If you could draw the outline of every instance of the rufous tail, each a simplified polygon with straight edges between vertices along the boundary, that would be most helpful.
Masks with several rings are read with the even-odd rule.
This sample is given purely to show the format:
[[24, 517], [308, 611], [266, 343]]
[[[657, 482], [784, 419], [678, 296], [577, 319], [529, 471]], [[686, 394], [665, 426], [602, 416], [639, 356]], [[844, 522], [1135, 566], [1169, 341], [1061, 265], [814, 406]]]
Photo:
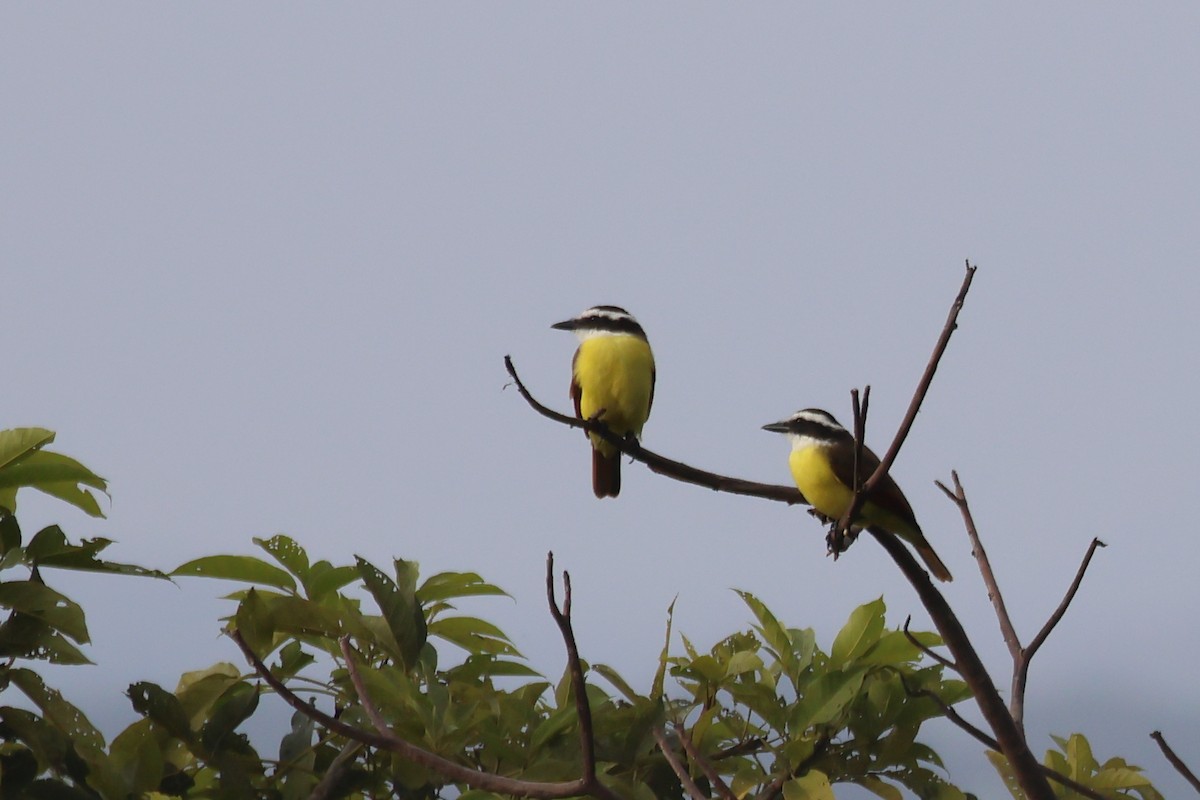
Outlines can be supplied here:
[[618, 451], [609, 456], [605, 456], [599, 449], [593, 448], [593, 487], [596, 498], [613, 497], [618, 496], [621, 486], [620, 468], [621, 464], [621, 455]]

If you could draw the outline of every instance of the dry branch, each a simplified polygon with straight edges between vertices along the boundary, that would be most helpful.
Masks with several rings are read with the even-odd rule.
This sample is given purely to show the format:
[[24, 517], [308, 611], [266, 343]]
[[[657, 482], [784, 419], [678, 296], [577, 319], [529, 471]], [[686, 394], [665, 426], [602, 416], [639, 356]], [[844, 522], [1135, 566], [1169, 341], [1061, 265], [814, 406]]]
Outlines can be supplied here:
[[1198, 792], [1200, 792], [1200, 781], [1197, 777], [1167, 743], [1160, 731], [1154, 731], [1149, 735], [1158, 745], [1163, 754], [1172, 765], [1192, 786]]

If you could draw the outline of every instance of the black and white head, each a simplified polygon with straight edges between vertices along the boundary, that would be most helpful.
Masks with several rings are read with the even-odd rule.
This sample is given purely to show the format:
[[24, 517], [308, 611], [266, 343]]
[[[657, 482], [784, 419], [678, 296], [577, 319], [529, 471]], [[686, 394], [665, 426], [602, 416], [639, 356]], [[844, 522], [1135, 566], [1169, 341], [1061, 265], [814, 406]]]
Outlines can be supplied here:
[[843, 442], [852, 441], [853, 437], [833, 416], [824, 410], [811, 408], [801, 410], [783, 420], [763, 426], [763, 430], [786, 434], [796, 449], [817, 445], [827, 446]]
[[598, 305], [584, 311], [574, 318], [550, 326], [555, 329], [573, 331], [581, 341], [597, 336], [614, 335], [630, 335], [646, 340], [646, 334], [635, 318], [623, 308], [612, 305]]

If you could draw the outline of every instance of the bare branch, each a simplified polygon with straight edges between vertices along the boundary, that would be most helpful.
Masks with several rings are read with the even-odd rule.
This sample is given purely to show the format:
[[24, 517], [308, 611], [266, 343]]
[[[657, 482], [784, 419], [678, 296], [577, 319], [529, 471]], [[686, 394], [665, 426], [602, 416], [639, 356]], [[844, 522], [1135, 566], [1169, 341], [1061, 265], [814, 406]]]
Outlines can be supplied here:
[[695, 800], [712, 800], [699, 787], [692, 778], [688, 770], [671, 747], [661, 726], [655, 726], [653, 734], [661, 752], [689, 796]]
[[958, 508], [963, 519], [965, 528], [972, 545], [972, 549], [999, 622], [1002, 635], [1015, 664], [1021, 653], [1022, 647], [1008, 612], [985, 549], [980, 538], [962, 485], [956, 471], [951, 472], [955, 489], [952, 493], [940, 480], [934, 482]]
[[583, 794], [591, 794], [604, 800], [617, 800], [616, 796], [602, 786], [592, 786], [582, 779], [566, 782], [545, 783], [516, 780], [466, 767], [425, 750], [390, 733], [374, 733], [351, 726], [305, 702], [274, 676], [269, 669], [254, 653], [235, 630], [229, 634], [261, 679], [271, 687], [286, 703], [329, 730], [348, 739], [383, 750], [396, 753], [449, 779], [482, 790], [543, 800], [558, 800]]
[[995, 735], [999, 749], [1012, 767], [1021, 789], [1030, 800], [1053, 800], [1054, 794], [1041, 770], [1041, 766], [1028, 747], [1021, 732], [999, 694], [991, 678], [957, 617], [910, 550], [893, 534], [873, 527], [869, 532], [889, 553], [913, 586], [955, 660], [958, 672], [968, 684], [984, 718]]
[[888, 450], [882, 458], [880, 464], [864, 486], [864, 494], [869, 496], [870, 492], [880, 483], [893, 464], [914, 422], [951, 337], [957, 326], [957, 318], [963, 306], [977, 268], [970, 265], [969, 260], [966, 264], [966, 272], [958, 293], [951, 307], [945, 324], [908, 407], [906, 414]]
[[1022, 646], [1005, 604], [990, 562], [971, 512], [964, 488], [956, 471], [952, 471], [953, 491], [939, 481], [935, 483], [959, 509], [990, 599], [994, 607], [1003, 637], [1013, 661], [1010, 704], [1010, 712], [1018, 727], [1023, 731], [1024, 702], [1031, 659], [1064, 615], [1079, 587], [1096, 548], [1106, 546], [1098, 539], [1093, 539], [1073, 582], [1059, 606], [1028, 646]]
[[1079, 588], [1086, 571], [1095, 552], [1098, 547], [1108, 546], [1098, 538], [1094, 538], [1090, 544], [1083, 560], [1072, 583], [1062, 601], [1048, 621], [1025, 649], [1025, 655], [1027, 660], [1032, 658], [1054, 628], [1063, 617]]
[[688, 731], [681, 726], [676, 726], [681, 743], [685, 751], [693, 762], [697, 764], [721, 797], [725, 800], [739, 800], [732, 791], [709, 761], [697, 749]]
[[579, 428], [599, 436], [629, 457], [644, 464], [653, 471], [679, 481], [719, 491], [740, 495], [757, 497], [792, 504], [809, 504], [795, 487], [761, 483], [730, 477], [706, 471], [665, 457], [644, 448], [635, 438], [615, 435], [602, 422], [581, 419], [556, 412], [542, 404], [534, 398], [518, 376], [510, 356], [505, 356], [505, 366], [519, 393], [533, 409], [544, 417], [568, 426]]
[[561, 632], [568, 658], [568, 664], [579, 723], [580, 748], [583, 767], [583, 778], [589, 785], [597, 784], [595, 761], [594, 734], [590, 705], [587, 696], [586, 684], [570, 618], [571, 604], [571, 587], [569, 573], [564, 571], [564, 599], [561, 611], [555, 599], [553, 552], [547, 555], [547, 574], [546, 578], [547, 596], [550, 612]]
[[[966, 265], [966, 273], [957, 295], [951, 307], [941, 333], [900, 425], [889, 448], [881, 459], [878, 466], [862, 487], [860, 492], [856, 492], [849, 506], [838, 523], [838, 530], [849, 530], [851, 522], [857, 515], [863, 504], [888, 473], [911, 429], [951, 337], [957, 326], [957, 317], [963, 306], [976, 270], [968, 261]], [[856, 442], [856, 447], [862, 446]]]
[[1198, 792], [1200, 792], [1200, 781], [1197, 777], [1179, 757], [1167, 743], [1160, 731], [1154, 731], [1149, 735], [1157, 743], [1164, 755], [1171, 764], [1191, 785]]
[[948, 668], [957, 672], [957, 665], [951, 660], [933, 650], [922, 643], [910, 632], [909, 628], [912, 617], [908, 614], [903, 626], [903, 632], [907, 639], [911, 643], [935, 661]]

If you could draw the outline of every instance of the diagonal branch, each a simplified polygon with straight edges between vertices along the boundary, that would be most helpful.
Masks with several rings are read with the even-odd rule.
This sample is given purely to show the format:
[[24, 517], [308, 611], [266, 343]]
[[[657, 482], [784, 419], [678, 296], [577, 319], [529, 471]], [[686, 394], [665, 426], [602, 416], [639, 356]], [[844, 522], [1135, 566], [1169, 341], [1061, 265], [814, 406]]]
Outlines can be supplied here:
[[1198, 792], [1200, 792], [1200, 781], [1197, 777], [1167, 743], [1160, 731], [1154, 731], [1149, 735], [1157, 743], [1164, 755], [1171, 764], [1191, 785]]
[[957, 617], [911, 551], [894, 535], [877, 527], [867, 530], [885, 548], [913, 586], [948, 648], [954, 657], [958, 673], [967, 682], [984, 718], [996, 736], [998, 747], [1008, 761], [1023, 792], [1029, 800], [1053, 800], [1054, 794], [1041, 771], [1041, 766], [1028, 747], [1023, 735], [996, 689], [995, 685]]
[[233, 631], [230, 635], [261, 679], [271, 687], [286, 703], [329, 730], [348, 739], [397, 754], [456, 782], [460, 782], [470, 787], [487, 791], [544, 800], [558, 800], [583, 794], [592, 794], [605, 800], [616, 800], [616, 796], [602, 786], [603, 794], [598, 794], [582, 779], [565, 782], [547, 783], [517, 780], [473, 769], [436, 755], [390, 733], [374, 733], [354, 727], [318, 709], [296, 695], [271, 673], [270, 669], [257, 657], [237, 631]]
[[712, 800], [699, 787], [692, 778], [688, 770], [670, 745], [661, 726], [656, 726], [652, 732], [660, 750], [687, 793], [694, 800]]
[[957, 672], [957, 665], [951, 660], [933, 650], [922, 643], [911, 633], [909, 629], [912, 617], [908, 614], [903, 626], [903, 632], [907, 640], [932, 659], [947, 668]]
[[536, 412], [547, 418], [564, 425], [581, 429], [597, 435], [634, 460], [642, 462], [653, 471], [682, 482], [697, 485], [718, 491], [773, 500], [790, 504], [808, 504], [796, 487], [762, 483], [730, 477], [707, 471], [665, 457], [645, 448], [635, 438], [619, 436], [613, 433], [601, 422], [564, 415], [549, 408], [535, 399], [518, 376], [510, 356], [505, 356], [505, 366], [519, 393]]
[[677, 731], [682, 745], [691, 760], [698, 765], [704, 774], [723, 800], [739, 800], [707, 758], [702, 755], [696, 747], [688, 731], [681, 726], [677, 726]]
[[1106, 547], [1106, 543], [1094, 537], [1072, 583], [1060, 604], [1043, 627], [1030, 643], [1024, 650], [1026, 659], [1031, 659], [1057, 624], [1063, 617], [1079, 588], [1085, 573], [1095, 552], [1098, 547]]
[[957, 318], [963, 306], [977, 268], [971, 265], [968, 260], [964, 278], [930, 358], [914, 393], [906, 413], [889, 448], [881, 459], [879, 465], [857, 493], [838, 524], [839, 530], [849, 530], [850, 521], [856, 517], [864, 502], [885, 477], [893, 464], [911, 429], [951, 337], [957, 326]]
[[[902, 673], [893, 669], [906, 693], [912, 697], [925, 697], [932, 700], [942, 711], [944, 716], [954, 724], [990, 749], [999, 752], [1000, 748], [996, 740], [961, 716], [935, 692], [927, 689], [915, 689], [909, 686]], [[1094, 790], [1047, 766], [1041, 765], [1040, 769], [1046, 777], [1081, 794], [1094, 800], [1107, 800], [1107, 798]]]
[[1015, 630], [971, 512], [962, 484], [956, 471], [952, 471], [954, 486], [953, 491], [939, 481], [934, 482], [959, 509], [984, 581], [997, 616], [1002, 633], [1013, 662], [1013, 670], [1011, 683], [1010, 712], [1018, 727], [1023, 731], [1024, 702], [1031, 659], [1064, 615], [1078, 590], [1096, 549], [1107, 545], [1098, 539], [1093, 539], [1072, 583], [1061, 603], [1029, 645], [1023, 647]]
[[1014, 661], [1019, 657], [1022, 647], [1008, 612], [985, 549], [982, 544], [962, 485], [956, 471], [951, 472], [955, 488], [952, 493], [941, 481], [934, 481], [938, 487], [958, 508], [962, 516], [967, 533], [972, 545], [972, 549], [988, 592], [988, 596], [994, 607], [1004, 640]]

